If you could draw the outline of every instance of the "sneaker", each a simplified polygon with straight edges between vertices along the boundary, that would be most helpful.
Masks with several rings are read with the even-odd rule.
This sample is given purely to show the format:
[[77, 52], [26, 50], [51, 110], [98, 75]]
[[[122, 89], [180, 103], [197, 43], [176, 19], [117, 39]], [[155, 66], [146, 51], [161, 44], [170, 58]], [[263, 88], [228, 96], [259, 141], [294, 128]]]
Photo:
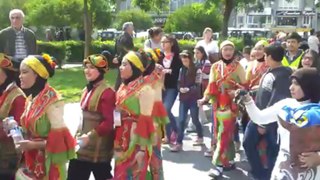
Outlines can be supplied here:
[[196, 129], [193, 127], [187, 127], [186, 132], [189, 133], [196, 132]]
[[207, 150], [204, 154], [205, 157], [212, 157], [213, 155], [213, 150], [209, 149], [210, 150]]
[[226, 171], [230, 171], [235, 169], [236, 168], [235, 163], [231, 163], [230, 166], [227, 167], [223, 167], [223, 170]]
[[223, 170], [223, 168], [219, 166], [217, 166], [217, 167], [210, 170], [208, 175], [213, 178], [217, 178], [221, 176], [222, 176]]
[[203, 138], [198, 138], [193, 142], [193, 146], [200, 146], [204, 145], [204, 141]]
[[170, 143], [175, 144], [177, 139], [177, 133], [176, 132], [172, 132], [170, 138]]
[[177, 145], [173, 145], [170, 149], [171, 152], [177, 152], [182, 151], [182, 144], [175, 144]]

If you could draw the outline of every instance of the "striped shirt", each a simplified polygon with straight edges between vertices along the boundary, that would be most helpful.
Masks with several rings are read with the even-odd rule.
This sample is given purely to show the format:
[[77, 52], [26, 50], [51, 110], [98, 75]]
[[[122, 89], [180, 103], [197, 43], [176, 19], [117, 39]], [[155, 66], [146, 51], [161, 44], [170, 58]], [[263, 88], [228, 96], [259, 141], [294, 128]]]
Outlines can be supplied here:
[[14, 31], [16, 32], [15, 47], [15, 56], [13, 57], [17, 58], [22, 59], [26, 57], [27, 55], [27, 50], [25, 42], [23, 28], [19, 31]]

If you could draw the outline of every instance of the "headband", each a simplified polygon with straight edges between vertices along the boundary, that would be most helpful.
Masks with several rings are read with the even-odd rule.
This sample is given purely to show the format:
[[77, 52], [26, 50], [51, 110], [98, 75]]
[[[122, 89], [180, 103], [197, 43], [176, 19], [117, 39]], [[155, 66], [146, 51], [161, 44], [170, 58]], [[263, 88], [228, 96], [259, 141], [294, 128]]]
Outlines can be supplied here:
[[96, 67], [96, 68], [100, 68], [104, 69], [105, 72], [108, 68], [108, 63], [106, 57], [100, 54], [89, 55], [85, 60], [84, 58], [83, 64], [85, 64], [89, 63]]
[[145, 69], [140, 59], [136, 54], [134, 51], [129, 51], [125, 56], [124, 58], [128, 60], [130, 62], [142, 72], [146, 71], [145, 70]]
[[155, 51], [150, 48], [146, 48], [145, 51], [150, 57], [151, 55], [151, 59], [155, 62], [157, 63], [159, 60], [159, 58], [157, 57], [159, 57], [156, 53]]
[[8, 56], [2, 53], [0, 53], [0, 68], [8, 69], [13, 71], [17, 71], [14, 67], [10, 56]]
[[[28, 66], [34, 71], [42, 78], [44, 79], [48, 79], [50, 77], [50, 73], [48, 69], [46, 68], [51, 68], [54, 70], [56, 65], [54, 61], [52, 59], [48, 54], [44, 54], [41, 56], [43, 59], [42, 61], [35, 56], [29, 56], [24, 59], [23, 62], [25, 64]], [[43, 64], [46, 63], [50, 66], [48, 67], [47, 67]], [[43, 61], [45, 62], [42, 62]]]

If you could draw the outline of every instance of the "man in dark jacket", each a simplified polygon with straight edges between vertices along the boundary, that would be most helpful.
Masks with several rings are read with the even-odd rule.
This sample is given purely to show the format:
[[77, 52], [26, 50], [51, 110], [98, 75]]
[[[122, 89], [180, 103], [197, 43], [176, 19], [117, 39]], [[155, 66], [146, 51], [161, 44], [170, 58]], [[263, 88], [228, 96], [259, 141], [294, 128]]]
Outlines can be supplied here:
[[[258, 180], [265, 180], [270, 179], [271, 173], [275, 163], [278, 154], [279, 148], [277, 141], [277, 123], [272, 123], [265, 126], [259, 126], [251, 121], [250, 121], [247, 126], [244, 136], [243, 146], [248, 159], [248, 161], [251, 167], [251, 172], [254, 178]], [[260, 82], [259, 88], [255, 99], [257, 107], [262, 110], [270, 106], [283, 99], [290, 97], [290, 93], [289, 88], [291, 84], [290, 77], [292, 73], [292, 69], [288, 67], [284, 67], [281, 62], [283, 58], [284, 54], [284, 49], [280, 46], [274, 45], [265, 48], [265, 60], [267, 64], [270, 68], [263, 76]], [[260, 159], [259, 154], [257, 147], [259, 143], [262, 138], [264, 138], [266, 142], [267, 146], [266, 152], [267, 156], [267, 167], [264, 167]]]
[[4, 29], [0, 31], [0, 52], [8, 55], [13, 57], [18, 60], [21, 61], [27, 56], [32, 54], [36, 54], [37, 52], [36, 42], [36, 38], [33, 31], [23, 26], [24, 16], [24, 14], [22, 10], [18, 9], [14, 9], [10, 11], [9, 16], [11, 24], [11, 26]]
[[[118, 38], [117, 38], [115, 46], [115, 58], [113, 59], [113, 63], [119, 66], [121, 65], [122, 58], [126, 55], [127, 52], [134, 49], [133, 39], [134, 27], [132, 22], [126, 22], [125, 24], [124, 22], [122, 29], [125, 32]], [[118, 76], [116, 81], [115, 90], [117, 90], [121, 84], [120, 73], [118, 73]]]

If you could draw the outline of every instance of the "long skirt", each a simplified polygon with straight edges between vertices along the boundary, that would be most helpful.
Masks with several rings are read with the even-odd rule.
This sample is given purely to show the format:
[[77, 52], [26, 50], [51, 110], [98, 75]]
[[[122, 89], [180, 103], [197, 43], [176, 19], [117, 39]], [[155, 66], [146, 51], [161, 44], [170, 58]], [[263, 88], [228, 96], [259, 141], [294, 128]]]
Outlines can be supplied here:
[[139, 150], [137, 146], [130, 146], [131, 130], [133, 123], [133, 121], [129, 120], [124, 120], [126, 121], [122, 121], [122, 123], [121, 127], [117, 127], [116, 130], [115, 144], [115, 148], [120, 148], [121, 146], [122, 150], [116, 150], [115, 155], [115, 161], [114, 180], [129, 180], [127, 179], [136, 180], [146, 180], [148, 165], [149, 156], [147, 150], [145, 153], [145, 157], [143, 160], [142, 166], [140, 168], [137, 163], [138, 162], [134, 162], [136, 154], [140, 151]]
[[221, 111], [219, 109], [214, 112], [215, 117], [216, 115], [215, 122], [215, 130], [217, 142], [217, 145], [215, 150], [213, 154], [213, 164], [217, 166], [229, 167], [231, 166], [230, 162], [234, 160], [235, 156], [234, 137], [234, 132], [236, 119], [236, 115], [230, 110]]

